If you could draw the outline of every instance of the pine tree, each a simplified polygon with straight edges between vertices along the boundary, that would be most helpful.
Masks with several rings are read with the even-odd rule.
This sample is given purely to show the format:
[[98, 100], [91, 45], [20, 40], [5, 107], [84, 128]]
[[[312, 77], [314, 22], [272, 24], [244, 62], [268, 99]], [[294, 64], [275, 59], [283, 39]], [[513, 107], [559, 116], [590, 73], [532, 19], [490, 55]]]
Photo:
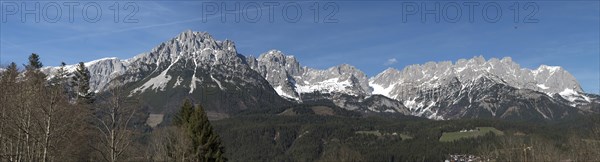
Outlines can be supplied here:
[[179, 113], [174, 123], [179, 127], [183, 129], [191, 140], [193, 148], [190, 148], [190, 150], [197, 160], [202, 161], [227, 161], [227, 159], [223, 156], [224, 148], [221, 143], [220, 137], [215, 133], [202, 106], [197, 105], [193, 109], [191, 101], [185, 100]]
[[43, 65], [41, 62], [38, 54], [32, 53], [29, 57], [29, 59], [28, 57], [29, 64], [25, 65], [26, 69], [29, 70], [36, 70], [40, 69]]
[[62, 85], [66, 84], [65, 82], [67, 78], [66, 78], [68, 74], [67, 75], [66, 64], [67, 63], [61, 62], [61, 64], [55, 75], [50, 82], [53, 84], [51, 85]]
[[18, 120], [15, 120], [15, 124], [20, 125], [23, 136], [18, 138], [23, 138], [24, 149], [22, 154], [24, 159], [23, 161], [36, 161], [33, 159], [41, 159], [40, 155], [42, 154], [39, 145], [42, 140], [43, 129], [40, 129], [43, 122], [40, 122], [40, 116], [43, 115], [44, 108], [49, 107], [44, 103], [49, 95], [46, 92], [47, 88], [46, 75], [39, 70], [43, 65], [40, 61], [39, 55], [34, 53], [29, 56], [27, 65], [25, 65], [26, 69], [24, 79], [22, 83], [23, 87], [18, 90], [22, 92], [17, 101], [21, 106], [15, 115], [18, 115]]
[[40, 58], [38, 54], [33, 53], [29, 56], [28, 60], [28, 64], [26, 65], [24, 65], [26, 69], [26, 70], [25, 74], [28, 79], [32, 79], [33, 82], [37, 82], [40, 83], [45, 81], [46, 75], [40, 71], [40, 68], [42, 68], [43, 64], [41, 63]]
[[180, 110], [174, 120], [174, 124], [179, 127], [184, 127], [185, 124], [189, 123], [190, 118], [194, 110], [194, 108], [192, 102], [188, 99], [186, 99], [183, 104]]
[[16, 81], [16, 79], [19, 74], [16, 63], [12, 62], [11, 63], [7, 68], [5, 72], [2, 74], [3, 78], [1, 79], [5, 79], [8, 81], [6, 82], [15, 83]]
[[79, 103], [86, 104], [90, 104], [94, 102], [94, 93], [90, 91], [90, 85], [89, 87], [90, 79], [90, 73], [87, 68], [83, 62], [80, 62], [77, 67], [75, 73], [75, 74], [72, 79], [73, 80], [73, 84], [78, 87], [77, 90], [77, 102]]

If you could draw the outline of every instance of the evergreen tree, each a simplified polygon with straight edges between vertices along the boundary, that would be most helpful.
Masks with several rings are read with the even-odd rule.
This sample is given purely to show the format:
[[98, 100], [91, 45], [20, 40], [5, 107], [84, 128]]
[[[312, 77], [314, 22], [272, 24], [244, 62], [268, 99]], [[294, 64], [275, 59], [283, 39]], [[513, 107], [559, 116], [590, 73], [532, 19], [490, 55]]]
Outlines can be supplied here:
[[86, 104], [90, 104], [94, 102], [94, 93], [90, 92], [90, 88], [89, 84], [90, 80], [90, 73], [87, 68], [84, 64], [83, 62], [80, 62], [77, 67], [74, 75], [72, 79], [75, 86], [77, 86], [77, 102], [80, 103]]
[[192, 102], [188, 99], [186, 99], [183, 104], [180, 110], [174, 120], [174, 124], [179, 127], [184, 127], [185, 124], [189, 123], [190, 118], [194, 110], [194, 108]]
[[40, 69], [43, 65], [41, 62], [38, 54], [32, 53], [29, 57], [28, 59], [29, 63], [28, 65], [25, 65], [26, 69], [29, 70], [36, 70]]
[[16, 79], [19, 74], [16, 63], [12, 62], [11, 63], [7, 68], [6, 70], [2, 75], [3, 78], [1, 79], [6, 79], [7, 82], [14, 83], [16, 82]]
[[46, 75], [40, 71], [40, 69], [43, 65], [40, 60], [40, 58], [38, 54], [33, 53], [29, 56], [28, 60], [28, 64], [26, 65], [24, 65], [26, 69], [26, 70], [25, 74], [28, 79], [32, 79], [31, 81], [40, 83], [45, 81]]
[[74, 97], [73, 90], [72, 86], [70, 85], [69, 78], [69, 74], [66, 68], [66, 63], [62, 62], [61, 63], [59, 67], [59, 68], [50, 82], [52, 86], [57, 86], [63, 89], [63, 93], [68, 99], [72, 99]]
[[190, 150], [197, 160], [202, 161], [228, 161], [224, 156], [223, 158], [224, 148], [221, 142], [220, 138], [214, 131], [202, 106], [197, 105], [193, 109], [191, 101], [185, 100], [179, 113], [175, 121], [176, 125], [184, 130], [189, 138], [191, 139], [193, 148], [190, 148]]
[[66, 78], [68, 74], [67, 75], [66, 64], [67, 63], [61, 62], [61, 64], [58, 69], [54, 78], [52, 78], [51, 83], [54, 85], [63, 85], [66, 83], [64, 83], [67, 78]]

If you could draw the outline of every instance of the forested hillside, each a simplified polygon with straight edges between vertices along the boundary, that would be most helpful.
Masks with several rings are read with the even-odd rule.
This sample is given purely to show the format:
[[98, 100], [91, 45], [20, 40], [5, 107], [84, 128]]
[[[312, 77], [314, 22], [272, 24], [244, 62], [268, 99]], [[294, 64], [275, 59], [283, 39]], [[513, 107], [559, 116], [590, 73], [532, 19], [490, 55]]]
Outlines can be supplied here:
[[[227, 150], [226, 155], [233, 161], [415, 161], [441, 161], [449, 158], [449, 155], [465, 154], [495, 161], [551, 161], [564, 160], [587, 161], [597, 161], [600, 156], [600, 116], [561, 121], [551, 123], [543, 122], [515, 122], [496, 120], [483, 120], [470, 119], [438, 121], [408, 117], [375, 116], [365, 117], [329, 116], [317, 115], [311, 112], [292, 116], [286, 115], [257, 115], [243, 116], [221, 120], [214, 122], [216, 130], [223, 138], [223, 142]], [[449, 142], [442, 142], [440, 139], [444, 133], [476, 129], [476, 127], [491, 127], [502, 131], [502, 135], [491, 133], [476, 137], [464, 138]]]

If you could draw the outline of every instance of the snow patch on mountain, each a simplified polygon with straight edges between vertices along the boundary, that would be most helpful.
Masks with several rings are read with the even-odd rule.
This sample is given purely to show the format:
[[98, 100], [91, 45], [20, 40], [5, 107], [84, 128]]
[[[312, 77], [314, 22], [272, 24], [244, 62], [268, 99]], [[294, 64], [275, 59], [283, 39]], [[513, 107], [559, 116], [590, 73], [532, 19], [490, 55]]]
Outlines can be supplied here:
[[168, 66], [166, 70], [162, 71], [159, 75], [153, 78], [152, 78], [146, 82], [141, 86], [133, 90], [134, 93], [141, 92], [145, 91], [146, 89], [151, 88], [156, 91], [157, 90], [164, 91], [167, 84], [171, 79], [172, 77], [169, 75], [167, 73], [175, 63], [177, 63], [180, 59], [180, 57], [176, 57], [178, 58]]
[[115, 57], [105, 57], [107, 58], [103, 58], [91, 61], [84, 63], [85, 66], [89, 66], [100, 63], [104, 61], [119, 60], [119, 58]]
[[299, 93], [311, 93], [316, 91], [319, 92], [331, 93], [334, 92], [342, 92], [346, 90], [351, 86], [352, 86], [351, 82], [347, 80], [342, 81], [341, 82], [339, 78], [333, 78], [322, 81], [314, 82], [309, 84], [299, 85], [297, 85], [297, 89]]
[[180, 76], [178, 76], [176, 81], [173, 87], [173, 88], [177, 88], [175, 87], [180, 86], [183, 80], [184, 79]]
[[283, 90], [282, 91], [282, 86], [276, 86], [278, 87], [274, 87], [274, 89], [278, 95], [279, 95], [286, 98], [292, 99], [298, 101], [301, 99], [293, 95], [288, 94], [288, 93]]
[[580, 101], [591, 102], [591, 99], [588, 97], [584, 95], [579, 93], [580, 92], [575, 91], [572, 89], [566, 88], [565, 90], [559, 93], [557, 93], [565, 99], [571, 102], [575, 102], [579, 100]]
[[373, 89], [372, 93], [370, 93], [374, 95], [377, 94], [385, 96], [390, 96], [390, 94], [394, 87], [394, 85], [390, 85], [386, 87], [384, 87], [381, 85], [371, 82], [369, 82], [369, 84]]
[[193, 74], [191, 79], [190, 86], [190, 90], [189, 92], [190, 94], [193, 93], [196, 88], [196, 83], [200, 81], [196, 76], [197, 71], [198, 67], [198, 63], [197, 60], [194, 59], [193, 61], [195, 66]]
[[567, 88], [565, 90], [559, 93], [561, 96], [566, 97], [564, 98], [572, 102], [577, 98], [574, 97], [572, 97], [578, 95], [578, 93], [571, 89]]
[[221, 90], [225, 90], [225, 89], [222, 85], [220, 81], [214, 78], [212, 74], [210, 76], [212, 80], [216, 82], [218, 86]]
[[194, 92], [194, 91], [197, 87], [197, 83], [202, 81], [196, 77], [195, 74], [194, 74], [191, 79], [190, 86], [190, 91], [187, 93], [191, 93], [190, 94]]
[[150, 88], [153, 90], [157, 90], [164, 91], [167, 83], [170, 81], [171, 78], [172, 77], [166, 74], [167, 71], [163, 71], [161, 74], [156, 77], [152, 78], [145, 83], [141, 86], [133, 90], [135, 91], [132, 92], [142, 92], [149, 88]]

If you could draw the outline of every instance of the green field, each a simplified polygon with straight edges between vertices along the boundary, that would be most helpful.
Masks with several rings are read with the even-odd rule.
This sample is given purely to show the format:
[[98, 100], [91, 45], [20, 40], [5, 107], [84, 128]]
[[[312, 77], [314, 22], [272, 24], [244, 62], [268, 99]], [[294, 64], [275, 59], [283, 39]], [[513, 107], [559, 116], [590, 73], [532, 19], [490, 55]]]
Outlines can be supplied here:
[[382, 136], [382, 133], [377, 130], [378, 131], [357, 131], [354, 133], [359, 134], [374, 135], [379, 137]]
[[449, 142], [457, 140], [463, 138], [472, 138], [485, 135], [486, 134], [489, 132], [492, 132], [496, 134], [497, 135], [503, 135], [503, 132], [493, 127], [476, 127], [478, 128], [474, 131], [470, 132], [459, 132], [461, 131], [453, 132], [444, 132], [440, 138], [439, 141], [442, 142]]
[[[374, 135], [378, 137], [380, 137], [386, 135], [390, 135], [395, 136], [394, 134], [390, 133], [383, 133], [378, 130], [374, 131], [356, 131], [355, 134], [361, 134], [370, 135]], [[400, 133], [396, 133], [396, 135], [400, 136], [402, 140], [406, 140], [413, 139], [413, 137], [406, 134]]]

